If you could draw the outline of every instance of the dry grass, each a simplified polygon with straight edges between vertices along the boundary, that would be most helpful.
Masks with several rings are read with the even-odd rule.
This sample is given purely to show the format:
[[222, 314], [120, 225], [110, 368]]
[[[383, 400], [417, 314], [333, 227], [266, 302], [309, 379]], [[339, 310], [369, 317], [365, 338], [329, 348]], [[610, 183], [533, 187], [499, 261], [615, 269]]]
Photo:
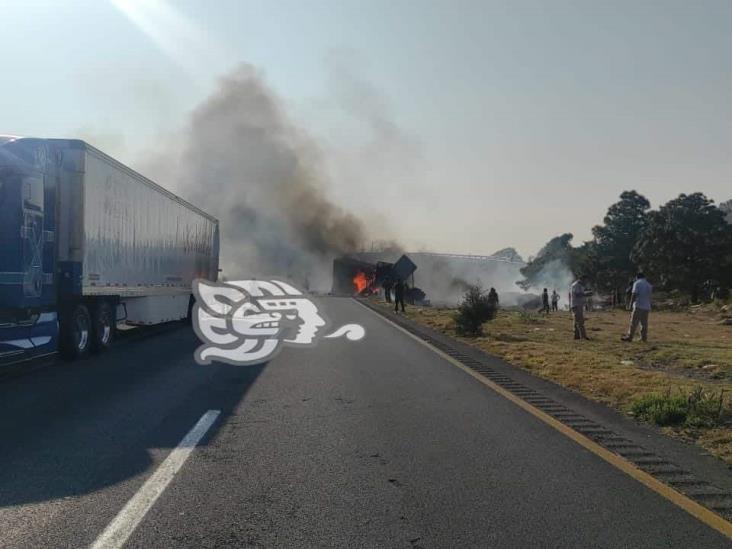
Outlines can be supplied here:
[[[553, 313], [549, 317], [512, 311], [501, 311], [495, 320], [485, 325], [485, 336], [476, 338], [461, 338], [455, 332], [452, 319], [454, 309], [408, 307], [407, 317], [481, 349], [591, 398], [628, 413], [633, 403], [644, 396], [655, 393], [685, 394], [697, 387], [717, 391], [723, 389], [732, 399], [732, 326], [720, 325], [718, 315], [712, 311], [682, 312], [652, 312], [650, 322], [650, 342], [623, 343], [620, 338], [627, 328], [629, 313], [622, 311], [595, 312], [588, 314], [586, 325], [592, 341], [574, 341], [570, 314], [566, 312]], [[665, 432], [694, 441], [732, 465], [732, 425], [710, 428], [665, 428]]]

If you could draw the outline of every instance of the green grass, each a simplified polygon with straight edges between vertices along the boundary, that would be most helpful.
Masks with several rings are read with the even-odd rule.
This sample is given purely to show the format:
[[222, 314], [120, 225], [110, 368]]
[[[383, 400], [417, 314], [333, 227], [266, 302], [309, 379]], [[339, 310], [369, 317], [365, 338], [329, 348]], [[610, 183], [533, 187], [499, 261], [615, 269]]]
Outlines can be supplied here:
[[687, 400], [684, 396], [680, 395], [675, 396], [655, 394], [651, 394], [641, 398], [632, 405], [631, 410], [635, 417], [661, 426], [680, 425], [686, 421], [688, 412]]
[[631, 407], [631, 411], [637, 418], [663, 426], [681, 426], [693, 428], [722, 426], [724, 422], [725, 416], [729, 416], [730, 410], [729, 403], [724, 401], [724, 391], [707, 391], [702, 387], [698, 387], [686, 394], [679, 393], [674, 395], [669, 391], [662, 394], [656, 393], [645, 396], [635, 401]]

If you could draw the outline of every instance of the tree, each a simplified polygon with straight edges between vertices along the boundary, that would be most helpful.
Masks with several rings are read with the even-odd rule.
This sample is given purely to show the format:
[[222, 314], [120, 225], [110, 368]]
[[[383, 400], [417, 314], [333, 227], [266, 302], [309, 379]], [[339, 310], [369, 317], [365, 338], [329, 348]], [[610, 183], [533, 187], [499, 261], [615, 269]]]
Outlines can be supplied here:
[[632, 254], [632, 260], [641, 266], [651, 279], [665, 289], [676, 289], [688, 293], [693, 301], [697, 301], [704, 283], [710, 279], [725, 284], [732, 282], [732, 255], [729, 250], [732, 245], [732, 227], [725, 220], [725, 213], [715, 206], [714, 202], [701, 193], [688, 194], [682, 194], [657, 210], [649, 213], [646, 227], [642, 232]]
[[650, 202], [643, 196], [635, 191], [625, 191], [619, 196], [620, 200], [609, 208], [604, 219], [604, 225], [598, 225], [592, 228], [593, 240], [588, 244], [587, 251], [588, 255], [586, 269], [598, 289], [617, 293], [624, 288], [637, 269], [631, 255], [640, 235], [647, 224]]
[[732, 199], [725, 202], [720, 203], [719, 207], [725, 214], [727, 222], [732, 225]]
[[520, 273], [524, 276], [524, 280], [518, 281], [517, 285], [526, 291], [532, 287], [562, 287], [566, 285], [566, 279], [572, 277], [572, 266], [576, 264], [574, 250], [571, 244], [573, 237], [572, 233], [565, 233], [550, 240], [538, 253], [535, 257], [530, 259], [526, 266], [520, 269]]

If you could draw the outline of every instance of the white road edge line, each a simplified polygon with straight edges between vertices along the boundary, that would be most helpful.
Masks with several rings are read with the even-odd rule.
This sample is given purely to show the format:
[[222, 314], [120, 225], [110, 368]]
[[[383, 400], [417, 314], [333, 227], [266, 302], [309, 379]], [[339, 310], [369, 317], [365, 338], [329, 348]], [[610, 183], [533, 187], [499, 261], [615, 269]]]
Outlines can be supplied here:
[[118, 549], [122, 547], [144, 517], [186, 461], [193, 450], [221, 413], [221, 410], [208, 410], [198, 421], [152, 475], [126, 504], [113, 520], [90, 547], [92, 549]]

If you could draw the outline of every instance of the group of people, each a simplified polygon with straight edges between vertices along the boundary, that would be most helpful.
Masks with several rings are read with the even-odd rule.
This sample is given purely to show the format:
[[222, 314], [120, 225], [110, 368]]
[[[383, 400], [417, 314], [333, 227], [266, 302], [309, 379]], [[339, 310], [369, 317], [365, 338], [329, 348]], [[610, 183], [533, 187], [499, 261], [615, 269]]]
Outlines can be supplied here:
[[[640, 326], [640, 339], [645, 342], [648, 338], [649, 315], [651, 308], [652, 285], [647, 281], [644, 273], [638, 272], [630, 290], [627, 307], [631, 312], [631, 316], [628, 331], [621, 337], [622, 341], [631, 342]], [[574, 340], [590, 340], [586, 333], [585, 322], [585, 313], [587, 303], [594, 293], [587, 287], [587, 279], [585, 275], [580, 275], [571, 285], [569, 295], [569, 307], [573, 318]], [[386, 303], [392, 303], [391, 291], [394, 290], [394, 310], [405, 312], [405, 294], [407, 287], [405, 282], [400, 277], [395, 280], [385, 280], [383, 286]], [[548, 289], [544, 288], [541, 297], [542, 305], [540, 311], [546, 314], [559, 310], [558, 304], [560, 297], [555, 288], [549, 295]], [[487, 299], [497, 308], [499, 304], [498, 294], [494, 288], [490, 288]]]
[[[651, 308], [652, 285], [647, 281], [643, 272], [638, 272], [632, 286], [627, 308], [632, 311], [628, 332], [621, 337], [621, 341], [631, 342], [640, 326], [641, 341], [647, 341], [648, 334], [649, 315]], [[582, 275], [570, 286], [570, 309], [573, 315], [574, 339], [590, 340], [586, 333], [584, 316], [586, 300], [592, 296], [593, 292], [586, 287], [586, 277]]]
[[558, 311], [559, 294], [556, 291], [556, 289], [553, 290], [551, 296], [548, 293], [548, 289], [544, 287], [541, 297], [542, 302], [542, 306], [539, 312], [544, 312], [542, 313], [548, 314], [552, 311]]

